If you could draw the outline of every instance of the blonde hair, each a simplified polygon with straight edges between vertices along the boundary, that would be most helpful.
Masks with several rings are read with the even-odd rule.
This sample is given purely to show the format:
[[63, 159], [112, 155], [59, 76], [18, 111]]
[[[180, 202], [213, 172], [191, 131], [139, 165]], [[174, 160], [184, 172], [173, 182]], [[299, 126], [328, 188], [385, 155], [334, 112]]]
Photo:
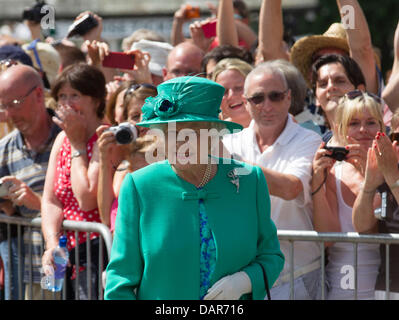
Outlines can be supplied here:
[[348, 144], [347, 135], [349, 124], [353, 117], [364, 113], [364, 111], [368, 111], [373, 118], [377, 120], [380, 126], [380, 131], [385, 133], [385, 127], [383, 119], [382, 108], [381, 103], [371, 96], [364, 92], [363, 94], [353, 99], [349, 99], [345, 94], [340, 100], [336, 110], [335, 118], [335, 122], [337, 127], [338, 139], [342, 144]]
[[213, 71], [212, 76], [212, 80], [216, 82], [218, 75], [222, 72], [226, 70], [235, 70], [239, 72], [244, 78], [251, 72], [253, 68], [251, 65], [244, 61], [240, 59], [236, 58], [226, 58], [221, 60], [216, 64], [216, 65]]

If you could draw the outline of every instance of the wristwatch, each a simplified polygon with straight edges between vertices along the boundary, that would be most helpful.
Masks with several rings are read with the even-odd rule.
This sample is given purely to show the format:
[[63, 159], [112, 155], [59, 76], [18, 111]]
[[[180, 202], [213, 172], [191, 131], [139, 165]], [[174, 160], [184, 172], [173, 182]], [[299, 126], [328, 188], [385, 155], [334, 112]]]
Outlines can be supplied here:
[[77, 150], [73, 152], [72, 151], [71, 158], [71, 159], [76, 158], [84, 154], [86, 154], [86, 150]]

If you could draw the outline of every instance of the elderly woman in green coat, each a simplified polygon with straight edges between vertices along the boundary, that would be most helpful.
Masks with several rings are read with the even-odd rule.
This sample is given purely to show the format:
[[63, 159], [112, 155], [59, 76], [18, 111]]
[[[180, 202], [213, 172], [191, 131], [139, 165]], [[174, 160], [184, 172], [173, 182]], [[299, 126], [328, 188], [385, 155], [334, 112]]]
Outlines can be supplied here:
[[[232, 159], [213, 157], [209, 145], [209, 138], [243, 128], [236, 123], [219, 120], [220, 105], [225, 89], [215, 82], [199, 77], [180, 77], [165, 82], [158, 86], [158, 96], [146, 99], [143, 109], [143, 121], [137, 125], [151, 128], [152, 133], [164, 138], [164, 144], [167, 160], [157, 162], [126, 176], [120, 191], [113, 246], [107, 272], [105, 299], [148, 299], [233, 300], [242, 298], [249, 299], [264, 299], [267, 288], [273, 285], [284, 265], [284, 257], [280, 249], [276, 228], [270, 217], [270, 200], [266, 181], [261, 169]], [[210, 143], [215, 149], [220, 145]]]

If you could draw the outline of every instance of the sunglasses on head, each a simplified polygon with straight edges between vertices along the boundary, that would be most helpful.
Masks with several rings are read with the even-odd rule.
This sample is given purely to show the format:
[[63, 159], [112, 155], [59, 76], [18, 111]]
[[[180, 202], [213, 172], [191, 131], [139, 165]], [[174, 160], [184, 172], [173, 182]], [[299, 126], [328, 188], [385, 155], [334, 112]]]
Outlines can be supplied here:
[[364, 92], [360, 90], [354, 90], [345, 94], [346, 97], [351, 100], [355, 99], [358, 97], [362, 97], [365, 95], [366, 95], [374, 99], [376, 102], [381, 103], [383, 103], [382, 102], [381, 98], [376, 95], [372, 93], [366, 92]]
[[288, 91], [288, 89], [284, 91], [272, 91], [266, 94], [265, 96], [265, 93], [260, 93], [256, 94], [251, 97], [246, 97], [247, 101], [254, 105], [258, 105], [264, 102], [266, 98], [266, 97], [272, 102], [278, 102], [282, 101], [285, 97], [285, 96]]
[[17, 65], [19, 62], [13, 59], [4, 59], [0, 61], [0, 67], [3, 69], [7, 69], [12, 66], [15, 65]]
[[154, 90], [157, 90], [157, 87], [151, 84], [145, 83], [141, 83], [143, 84], [134, 84], [129, 87], [126, 91], [124, 95], [124, 99], [126, 99], [127, 96], [137, 90], [141, 87]]

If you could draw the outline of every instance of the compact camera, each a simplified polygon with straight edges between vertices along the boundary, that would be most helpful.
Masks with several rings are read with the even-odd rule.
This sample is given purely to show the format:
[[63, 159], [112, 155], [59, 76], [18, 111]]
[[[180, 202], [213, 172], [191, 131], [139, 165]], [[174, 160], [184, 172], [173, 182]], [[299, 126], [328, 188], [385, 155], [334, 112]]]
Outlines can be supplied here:
[[68, 29], [67, 39], [68, 38], [78, 35], [78, 36], [82, 36], [84, 35], [89, 31], [98, 25], [98, 21], [90, 14], [87, 14], [82, 17], [74, 22]]
[[128, 122], [123, 122], [125, 123], [122, 123], [117, 126], [110, 127], [107, 131], [110, 131], [114, 133], [115, 137], [116, 140], [118, 144], [128, 144], [136, 140], [138, 136], [137, 128], [135, 126]]
[[41, 10], [44, 5], [46, 5], [47, 4], [43, 1], [37, 1], [37, 2], [34, 6], [30, 8], [26, 8], [23, 10], [22, 19], [22, 20], [26, 20], [33, 21], [37, 23], [40, 23], [42, 19], [46, 14], [47, 13], [41, 13]]
[[2, 198], [8, 195], [9, 193], [9, 189], [12, 185], [12, 182], [9, 181], [7, 182], [0, 181], [0, 198]]
[[330, 157], [338, 161], [343, 161], [346, 157], [347, 153], [348, 155], [349, 150], [345, 149], [345, 147], [326, 146], [323, 148], [332, 152], [331, 156], [326, 154], [327, 157]]

